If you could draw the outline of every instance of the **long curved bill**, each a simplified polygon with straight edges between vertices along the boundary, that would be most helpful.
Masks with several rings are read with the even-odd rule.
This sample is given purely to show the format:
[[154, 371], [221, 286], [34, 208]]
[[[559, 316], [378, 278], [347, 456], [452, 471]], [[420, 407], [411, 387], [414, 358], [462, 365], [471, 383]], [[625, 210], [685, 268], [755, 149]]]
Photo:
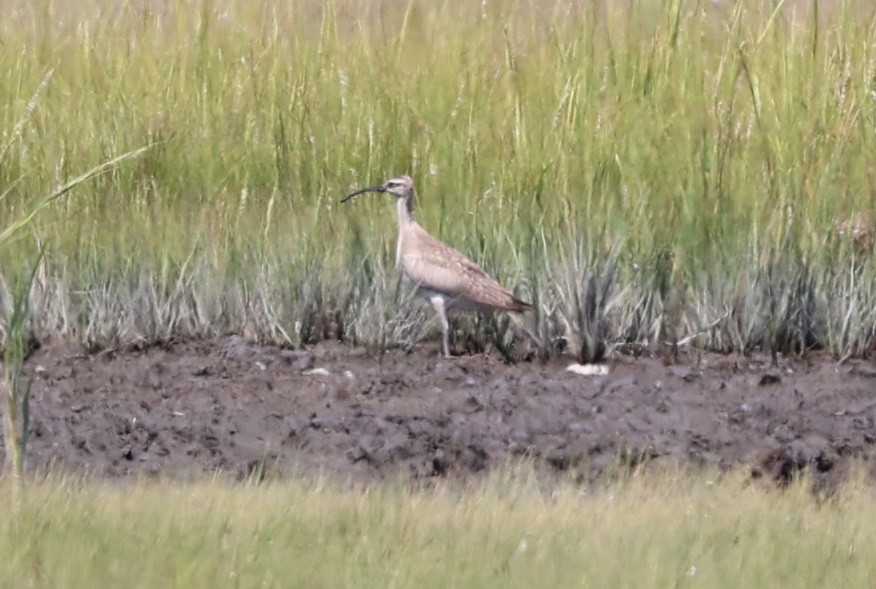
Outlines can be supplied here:
[[339, 202], [344, 203], [350, 200], [354, 197], [361, 194], [368, 192], [377, 192], [381, 193], [386, 191], [382, 185], [375, 186], [364, 188], [356, 191], [349, 194]]

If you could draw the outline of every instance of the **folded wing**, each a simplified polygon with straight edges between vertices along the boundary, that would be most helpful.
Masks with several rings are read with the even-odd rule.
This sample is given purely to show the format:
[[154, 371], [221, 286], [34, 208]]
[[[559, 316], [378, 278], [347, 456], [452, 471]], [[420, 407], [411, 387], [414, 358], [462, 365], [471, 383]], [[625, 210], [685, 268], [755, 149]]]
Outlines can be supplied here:
[[450, 297], [462, 299], [466, 302], [474, 305], [521, 313], [526, 311], [531, 306], [517, 298], [490, 276], [480, 267], [456, 250], [447, 246], [417, 227], [418, 231], [412, 232], [405, 236], [405, 240], [412, 240], [401, 247], [400, 258], [403, 273], [420, 287], [440, 292]]

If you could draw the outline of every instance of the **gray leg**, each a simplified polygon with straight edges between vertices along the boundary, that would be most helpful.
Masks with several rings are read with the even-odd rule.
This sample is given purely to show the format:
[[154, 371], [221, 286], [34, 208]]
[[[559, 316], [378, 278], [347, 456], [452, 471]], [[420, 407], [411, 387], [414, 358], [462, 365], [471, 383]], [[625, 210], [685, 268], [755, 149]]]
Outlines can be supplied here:
[[449, 343], [449, 323], [447, 318], [444, 297], [439, 295], [435, 295], [430, 298], [430, 301], [434, 308], [438, 316], [439, 323], [442, 330], [443, 353], [446, 358], [450, 358]]

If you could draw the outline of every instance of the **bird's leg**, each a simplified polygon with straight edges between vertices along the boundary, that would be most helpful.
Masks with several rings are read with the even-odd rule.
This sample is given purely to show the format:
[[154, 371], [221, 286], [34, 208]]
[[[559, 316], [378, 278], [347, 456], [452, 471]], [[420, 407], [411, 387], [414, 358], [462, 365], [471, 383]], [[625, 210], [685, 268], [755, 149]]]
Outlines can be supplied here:
[[430, 298], [430, 301], [434, 308], [438, 316], [439, 323], [442, 330], [442, 335], [443, 353], [446, 358], [450, 358], [449, 339], [449, 322], [447, 317], [444, 297], [439, 295], [435, 295]]

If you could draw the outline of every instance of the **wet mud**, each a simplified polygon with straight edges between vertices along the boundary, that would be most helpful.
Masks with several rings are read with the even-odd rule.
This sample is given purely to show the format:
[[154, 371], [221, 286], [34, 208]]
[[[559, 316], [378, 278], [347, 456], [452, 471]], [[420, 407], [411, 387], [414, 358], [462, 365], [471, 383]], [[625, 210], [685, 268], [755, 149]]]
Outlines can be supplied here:
[[326, 343], [300, 351], [258, 345], [236, 336], [145, 349], [86, 354], [77, 344], [61, 342], [43, 345], [28, 361], [27, 372], [33, 376], [29, 469], [106, 478], [157, 477], [184, 480], [220, 474], [234, 478], [326, 475], [356, 482], [396, 480], [423, 482], [452, 478], [467, 479], [526, 460], [538, 473], [596, 481], [619, 465], [664, 464], [748, 469], [753, 478], [782, 484], [805, 472], [819, 484], [836, 484], [857, 461], [876, 473], [876, 365], [870, 360], [837, 361], [821, 352], [773, 363], [769, 356], [740, 356], [687, 352], [671, 363], [659, 355], [633, 357], [616, 355], [606, 376], [583, 376], [566, 371], [569, 361], [505, 363], [495, 354], [440, 359], [435, 348], [379, 354], [337, 343]]

